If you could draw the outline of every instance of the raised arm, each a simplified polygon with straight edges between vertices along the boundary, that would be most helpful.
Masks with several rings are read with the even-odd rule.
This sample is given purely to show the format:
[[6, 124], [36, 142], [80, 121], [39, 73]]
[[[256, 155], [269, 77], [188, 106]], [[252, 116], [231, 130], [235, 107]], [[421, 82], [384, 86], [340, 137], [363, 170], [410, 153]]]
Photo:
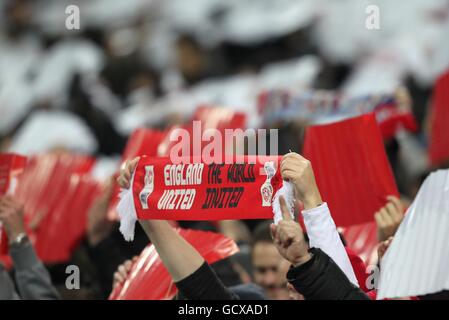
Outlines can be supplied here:
[[0, 220], [3, 224], [7, 232], [10, 243], [9, 247], [15, 270], [15, 277], [19, 293], [22, 299], [37, 300], [50, 300], [59, 299], [59, 296], [51, 281], [50, 275], [41, 261], [40, 261], [26, 235], [23, 219], [23, 210], [21, 205], [13, 198], [8, 195], [0, 199]]
[[179, 235], [177, 231], [172, 228], [167, 221], [159, 220], [141, 220], [140, 223], [153, 244], [157, 250], [160, 257], [175, 282], [177, 282], [187, 277], [193, 273], [204, 264], [205, 260], [184, 238]]
[[326, 203], [322, 201], [318, 187], [316, 183], [311, 163], [307, 159], [296, 153], [289, 153], [283, 157], [281, 164], [281, 173], [284, 180], [287, 180], [294, 184], [296, 200], [301, 201], [304, 205], [304, 209], [302, 212], [304, 219], [304, 223], [309, 239], [309, 245], [313, 248], [319, 248], [335, 261], [335, 262], [353, 284], [358, 286], [358, 282], [348, 256]]
[[[237, 297], [228, 290], [222, 283], [204, 259], [175, 229], [171, 227], [167, 221], [161, 220], [146, 220], [140, 222], [145, 232], [151, 241], [179, 290], [189, 299], [201, 300], [202, 299], [215, 299], [219, 300], [236, 299]], [[124, 169], [122, 169], [120, 176], [117, 181], [122, 188], [129, 188], [129, 182], [136, 167], [139, 159], [137, 158], [132, 161], [128, 162]]]

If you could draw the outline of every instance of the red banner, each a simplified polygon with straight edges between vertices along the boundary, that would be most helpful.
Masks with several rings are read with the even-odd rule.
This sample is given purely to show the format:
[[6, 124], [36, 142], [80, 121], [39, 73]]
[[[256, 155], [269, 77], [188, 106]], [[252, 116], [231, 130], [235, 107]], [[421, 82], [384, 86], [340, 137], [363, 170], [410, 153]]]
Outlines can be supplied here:
[[312, 162], [316, 177], [318, 186], [323, 198], [328, 204], [335, 222], [337, 226], [348, 226], [373, 221], [375, 212], [386, 204], [388, 195], [399, 196], [392, 171], [385, 152], [382, 136], [373, 114], [368, 114], [332, 124], [309, 127], [306, 132], [303, 155]]

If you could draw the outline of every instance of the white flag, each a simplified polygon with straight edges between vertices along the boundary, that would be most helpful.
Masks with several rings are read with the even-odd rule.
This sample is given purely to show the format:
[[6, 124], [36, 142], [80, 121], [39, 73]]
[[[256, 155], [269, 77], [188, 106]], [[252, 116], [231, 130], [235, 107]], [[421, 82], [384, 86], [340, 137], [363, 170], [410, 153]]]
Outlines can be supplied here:
[[378, 295], [378, 299], [414, 296], [429, 294], [449, 289], [449, 170], [440, 170], [433, 173], [426, 179], [409, 209], [381, 263], [381, 271]]

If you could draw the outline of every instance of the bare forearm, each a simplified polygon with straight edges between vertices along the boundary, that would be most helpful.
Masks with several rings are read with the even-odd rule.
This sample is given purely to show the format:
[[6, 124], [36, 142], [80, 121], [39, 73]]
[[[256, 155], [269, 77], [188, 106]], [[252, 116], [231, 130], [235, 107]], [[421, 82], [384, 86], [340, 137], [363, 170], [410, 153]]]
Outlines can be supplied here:
[[171, 227], [167, 221], [159, 220], [146, 220], [140, 222], [145, 232], [152, 242], [167, 269], [175, 282], [179, 281], [187, 277], [196, 271], [204, 263], [204, 259], [184, 238], [180, 236], [178, 232]]

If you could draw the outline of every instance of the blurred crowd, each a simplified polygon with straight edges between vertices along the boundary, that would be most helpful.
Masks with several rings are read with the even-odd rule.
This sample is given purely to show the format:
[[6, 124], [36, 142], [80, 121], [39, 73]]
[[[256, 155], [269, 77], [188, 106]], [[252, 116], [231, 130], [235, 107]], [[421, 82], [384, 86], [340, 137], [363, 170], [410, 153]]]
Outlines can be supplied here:
[[[50, 152], [74, 152], [97, 158], [92, 174], [102, 185], [102, 191], [89, 210], [86, 236], [68, 261], [46, 266], [49, 275], [30, 247], [25, 253], [10, 249], [16, 271], [12, 276], [21, 298], [107, 299], [113, 288], [123, 282], [131, 269], [132, 262], [148, 244], [147, 232], [138, 227], [133, 244], [124, 242], [116, 223], [106, 218], [114, 191], [116, 173], [129, 136], [138, 127], [166, 129], [189, 120], [199, 105], [224, 107], [247, 114], [247, 128], [279, 128], [279, 156], [293, 150], [301, 154], [303, 133], [308, 124], [300, 119], [288, 119], [267, 123], [258, 108], [260, 94], [275, 89], [303, 91], [325, 90], [350, 97], [386, 94], [398, 95], [411, 110], [419, 128], [414, 132], [400, 131], [392, 138], [385, 140], [386, 151], [402, 198], [391, 198], [385, 208], [376, 213], [378, 239], [385, 248], [401, 222], [406, 208], [414, 198], [424, 179], [432, 169], [427, 153], [433, 89], [437, 78], [449, 68], [449, 0], [410, 0], [406, 2], [386, 0], [189, 0], [0, 0], [0, 152], [11, 152], [29, 156]], [[260, 287], [243, 290], [253, 298], [286, 299], [303, 298], [284, 277], [291, 265], [273, 241], [269, 223], [265, 221], [223, 221], [213, 222], [179, 222], [180, 227], [220, 232], [235, 241], [241, 250], [238, 254], [211, 265], [226, 288], [253, 282]], [[23, 211], [15, 199], [7, 197], [1, 200], [0, 217], [11, 239], [24, 232]], [[67, 290], [65, 267], [72, 264], [79, 266], [81, 271], [81, 290]], [[80, 30], [68, 30], [65, 25], [68, 5], [77, 5], [80, 9]], [[380, 9], [380, 30], [371, 30], [365, 26], [368, 5], [377, 5]], [[23, 279], [40, 279], [37, 284]], [[30, 272], [26, 266], [38, 266]]]

